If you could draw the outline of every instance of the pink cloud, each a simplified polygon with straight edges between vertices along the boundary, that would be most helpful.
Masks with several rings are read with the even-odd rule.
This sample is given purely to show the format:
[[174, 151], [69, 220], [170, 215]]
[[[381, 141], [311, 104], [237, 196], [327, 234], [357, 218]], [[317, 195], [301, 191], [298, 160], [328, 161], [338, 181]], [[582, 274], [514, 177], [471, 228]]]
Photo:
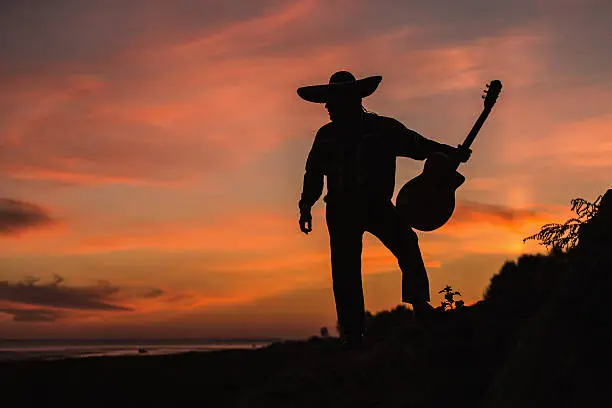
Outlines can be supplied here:
[[508, 152], [517, 161], [523, 162], [538, 159], [550, 160], [561, 167], [580, 168], [589, 168], [594, 170], [612, 167], [612, 142], [609, 136], [612, 129], [612, 116], [607, 114], [558, 124], [548, 131], [530, 142], [529, 150], [524, 148], [517, 144], [515, 150]]
[[[318, 31], [311, 21], [330, 21], [331, 17], [316, 1], [305, 0], [291, 4], [260, 17], [220, 28], [197, 39], [183, 43], [123, 51], [96, 67], [84, 65], [78, 68], [89, 74], [48, 77], [42, 88], [54, 91], [36, 91], [28, 95], [18, 86], [7, 97], [29, 107], [26, 111], [21, 109], [12, 116], [9, 133], [0, 136], [12, 141], [13, 149], [3, 160], [5, 172], [15, 177], [71, 180], [76, 183], [157, 183], [161, 185], [192, 181], [251, 160], [259, 154], [272, 150], [285, 140], [298, 137], [312, 131], [315, 112], [297, 99], [295, 89], [309, 81], [324, 81], [327, 75], [340, 67], [361, 66], [364, 71], [376, 72], [387, 61], [396, 61], [388, 71], [391, 85], [385, 90], [387, 99], [406, 98], [402, 91], [414, 96], [475, 86], [486, 67], [473, 62], [482, 60], [490, 48], [498, 47], [502, 54], [518, 55], [523, 52], [532, 57], [535, 37], [519, 36], [494, 37], [463, 46], [439, 46], [430, 50], [397, 52], [410, 39], [415, 28], [403, 28], [365, 38], [347, 39], [340, 44], [325, 45], [317, 42], [305, 47], [302, 54], [293, 52], [282, 35], [297, 32], [306, 37]], [[282, 44], [276, 53], [265, 53], [266, 47]], [[534, 65], [520, 63], [524, 58], [515, 60], [523, 70]], [[435, 88], [419, 86], [426, 83], [436, 83]], [[342, 11], [343, 3], [333, 5]]]

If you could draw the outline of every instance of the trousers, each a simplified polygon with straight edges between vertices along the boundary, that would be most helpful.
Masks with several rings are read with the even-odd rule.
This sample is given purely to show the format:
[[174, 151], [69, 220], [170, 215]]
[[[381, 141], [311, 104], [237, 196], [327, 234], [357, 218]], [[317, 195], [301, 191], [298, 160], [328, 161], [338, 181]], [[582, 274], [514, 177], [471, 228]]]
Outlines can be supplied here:
[[364, 329], [365, 312], [361, 270], [362, 241], [364, 232], [369, 232], [378, 238], [391, 252], [397, 259], [402, 275], [402, 302], [411, 303], [430, 300], [428, 278], [418, 243], [418, 237], [409, 225], [402, 219], [401, 215], [389, 199], [381, 202], [373, 202], [345, 204], [328, 202], [326, 208], [326, 220], [330, 237], [331, 263], [334, 296], [340, 333], [344, 336], [361, 335]]

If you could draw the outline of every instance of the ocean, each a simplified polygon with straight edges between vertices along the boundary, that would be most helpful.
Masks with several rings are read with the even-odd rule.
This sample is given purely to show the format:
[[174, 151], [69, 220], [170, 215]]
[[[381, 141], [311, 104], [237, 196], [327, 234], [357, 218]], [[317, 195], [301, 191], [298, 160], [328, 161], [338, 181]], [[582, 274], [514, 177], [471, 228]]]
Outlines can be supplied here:
[[84, 358], [108, 356], [119, 356], [136, 355], [141, 356], [162, 355], [191, 352], [205, 352], [232, 349], [253, 349], [267, 346], [277, 339], [260, 339], [252, 340], [248, 339], [212, 340], [208, 339], [200, 340], [138, 340], [134, 339], [124, 340], [104, 340], [0, 340], [0, 361], [31, 360], [53, 360], [71, 358]]

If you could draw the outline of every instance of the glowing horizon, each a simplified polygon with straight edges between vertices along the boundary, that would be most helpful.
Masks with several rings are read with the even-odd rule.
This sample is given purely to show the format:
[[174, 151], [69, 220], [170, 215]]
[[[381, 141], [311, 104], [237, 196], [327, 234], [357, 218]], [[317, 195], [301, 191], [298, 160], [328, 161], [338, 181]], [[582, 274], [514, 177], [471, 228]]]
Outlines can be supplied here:
[[[316, 0], [225, 1], [226, 8], [206, 1], [83, 3], [69, 0], [57, 5], [3, 5], [0, 83], [0, 217], [0, 273], [0, 333], [5, 337], [240, 337], [292, 337], [316, 334], [321, 326], [336, 327], [323, 202], [314, 207], [314, 231], [307, 237], [298, 231], [297, 208], [305, 160], [316, 130], [328, 119], [322, 106], [301, 101], [294, 92], [299, 86], [327, 82], [331, 73], [346, 68], [358, 76], [383, 75], [378, 91], [363, 102], [369, 110], [395, 118], [427, 137], [453, 146], [461, 142], [482, 109], [481, 90], [491, 79], [502, 79], [504, 91], [473, 145], [473, 158], [459, 169], [468, 179], [458, 192], [458, 208], [450, 223], [434, 233], [419, 233], [420, 245], [428, 268], [433, 304], [440, 302], [437, 293], [446, 283], [461, 291], [467, 303], [476, 302], [504, 262], [545, 248], [521, 240], [544, 224], [568, 218], [570, 198], [593, 200], [609, 188], [612, 165], [612, 81], [609, 77], [612, 59], [606, 51], [611, 29], [606, 19], [612, 6], [592, 1], [519, 1], [509, 5], [470, 0], [470, 8], [447, 0], [441, 2]], [[389, 309], [400, 303], [400, 273], [391, 254], [373, 237], [366, 235], [362, 259], [367, 310]], [[423, 163], [399, 158], [396, 189], [419, 172]], [[19, 212], [19, 222], [5, 215]]]

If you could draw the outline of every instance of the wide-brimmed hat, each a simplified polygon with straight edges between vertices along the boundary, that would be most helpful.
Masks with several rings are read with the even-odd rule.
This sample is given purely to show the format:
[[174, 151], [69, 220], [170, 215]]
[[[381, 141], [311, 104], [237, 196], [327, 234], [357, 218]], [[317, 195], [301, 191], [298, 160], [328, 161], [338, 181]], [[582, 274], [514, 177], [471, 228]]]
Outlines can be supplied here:
[[354, 75], [347, 71], [338, 71], [331, 76], [328, 84], [307, 86], [298, 88], [297, 93], [303, 99], [310, 102], [319, 103], [326, 103], [331, 99], [335, 97], [352, 96], [364, 98], [372, 94], [376, 90], [382, 79], [382, 76], [372, 76], [357, 80]]

